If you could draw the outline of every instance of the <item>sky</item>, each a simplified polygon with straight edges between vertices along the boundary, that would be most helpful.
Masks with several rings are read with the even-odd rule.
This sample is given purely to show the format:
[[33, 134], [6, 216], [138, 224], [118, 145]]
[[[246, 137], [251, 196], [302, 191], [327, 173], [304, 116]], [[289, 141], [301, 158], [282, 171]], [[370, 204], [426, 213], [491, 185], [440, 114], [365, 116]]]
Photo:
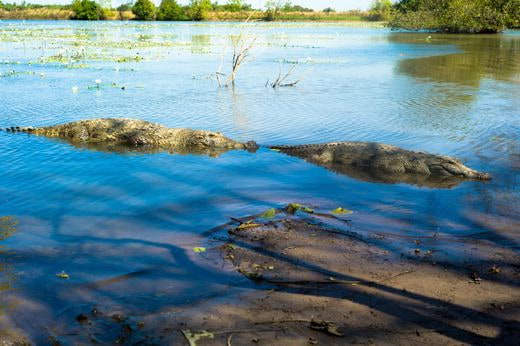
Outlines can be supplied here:
[[[295, 5], [299, 5], [319, 10], [329, 7], [331, 7], [337, 10], [362, 9], [367, 9], [373, 0], [292, 0], [291, 2]], [[72, 2], [72, 0], [26, 0], [26, 2], [38, 4], [67, 4]], [[255, 8], [264, 8], [265, 0], [246, 0], [246, 2], [251, 4]], [[129, 2], [126, 0], [112, 0], [112, 6], [116, 7], [122, 3]], [[2, 0], [5, 2], [14, 2], [21, 3], [23, 0]], [[185, 3], [190, 2], [187, 0], [179, 0], [180, 3]], [[160, 0], [153, 0], [156, 4], [160, 3]], [[219, 0], [220, 3], [226, 3], [226, 0]]]

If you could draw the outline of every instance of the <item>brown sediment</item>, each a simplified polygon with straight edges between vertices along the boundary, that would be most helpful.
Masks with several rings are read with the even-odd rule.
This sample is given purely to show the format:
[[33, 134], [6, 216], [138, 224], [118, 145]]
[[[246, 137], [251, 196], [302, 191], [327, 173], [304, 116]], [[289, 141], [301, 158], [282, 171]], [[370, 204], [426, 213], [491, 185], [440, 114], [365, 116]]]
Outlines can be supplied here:
[[416, 237], [396, 236], [377, 233], [363, 237], [339, 226], [344, 215], [327, 217], [300, 206], [299, 210], [288, 208], [277, 210], [274, 218], [267, 220], [255, 216], [236, 219], [220, 229], [228, 232], [227, 243], [209, 250], [200, 262], [219, 262], [213, 269], [234, 272], [239, 278], [239, 292], [230, 289], [229, 294], [174, 306], [165, 307], [162, 311], [146, 315], [128, 316], [118, 311], [82, 311], [71, 324], [81, 322], [82, 334], [59, 336], [56, 340], [108, 341], [126, 344], [159, 345], [186, 345], [190, 336], [198, 337], [197, 345], [232, 345], [255, 344], [287, 345], [404, 344], [516, 344], [520, 337], [520, 258], [514, 251], [489, 241], [434, 235]]

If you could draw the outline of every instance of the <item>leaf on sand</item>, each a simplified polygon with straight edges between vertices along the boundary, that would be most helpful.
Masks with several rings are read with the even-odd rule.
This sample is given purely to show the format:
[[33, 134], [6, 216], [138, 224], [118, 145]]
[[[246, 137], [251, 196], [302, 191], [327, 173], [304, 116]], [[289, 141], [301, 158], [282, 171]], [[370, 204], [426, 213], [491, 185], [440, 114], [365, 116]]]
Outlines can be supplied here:
[[276, 215], [276, 210], [273, 208], [266, 210], [262, 215], [261, 213], [260, 218], [266, 218], [270, 219], [275, 217]]
[[246, 222], [239, 225], [236, 229], [239, 230], [246, 229], [250, 228], [259, 227], [262, 225], [260, 224], [251, 222], [254, 220], [250, 220]]
[[314, 210], [310, 208], [297, 203], [291, 203], [286, 207], [286, 211], [290, 214], [294, 214], [298, 211], [302, 211], [308, 213], [314, 213]]
[[63, 271], [61, 272], [57, 274], [56, 273], [56, 277], [60, 278], [61, 279], [68, 279], [71, 277], [68, 274]]
[[351, 210], [345, 209], [341, 207], [339, 207], [335, 209], [331, 212], [332, 214], [343, 215], [347, 214], [351, 214], [354, 212]]
[[339, 331], [337, 326], [332, 322], [328, 321], [319, 321], [311, 320], [309, 327], [310, 329], [321, 331], [330, 335], [341, 337], [345, 336], [344, 335], [343, 333]]
[[212, 339], [214, 338], [214, 334], [206, 331], [197, 332], [189, 330], [181, 330], [183, 334], [188, 342], [190, 346], [197, 346], [197, 342], [201, 339], [206, 338]]
[[194, 246], [193, 251], [197, 253], [205, 252], [207, 249], [204, 247], [195, 247]]

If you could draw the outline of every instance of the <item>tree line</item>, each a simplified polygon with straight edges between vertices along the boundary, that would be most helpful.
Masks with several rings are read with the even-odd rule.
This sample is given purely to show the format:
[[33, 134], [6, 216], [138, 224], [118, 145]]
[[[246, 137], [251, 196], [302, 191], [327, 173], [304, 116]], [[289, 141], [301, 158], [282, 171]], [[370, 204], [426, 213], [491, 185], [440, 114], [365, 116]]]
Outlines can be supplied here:
[[[315, 11], [285, 0], [266, 0], [264, 10], [256, 10], [255, 18], [270, 21], [279, 19], [292, 20], [354, 20], [385, 21], [393, 29], [437, 31], [452, 33], [497, 33], [509, 28], [520, 28], [520, 0], [373, 0], [369, 11], [350, 11], [336, 17], [331, 14], [336, 10], [327, 8], [311, 16], [304, 15]], [[5, 3], [0, 0], [0, 11], [16, 11], [28, 9], [35, 10], [41, 8], [72, 11], [72, 19], [85, 20], [99, 20], [113, 18], [114, 10], [118, 10], [120, 19], [128, 19], [128, 14], [138, 20], [160, 20], [171, 21], [240, 18], [231, 16], [211, 17], [217, 12], [243, 12], [247, 18], [247, 12], [255, 11], [245, 0], [229, 0], [223, 4], [209, 0], [192, 0], [186, 5], [182, 5], [176, 0], [161, 0], [158, 7], [150, 0], [137, 0], [122, 5], [112, 10], [110, 0], [74, 0], [70, 5], [41, 5], [22, 2], [21, 4]], [[299, 16], [289, 16], [284, 13], [297, 13]]]

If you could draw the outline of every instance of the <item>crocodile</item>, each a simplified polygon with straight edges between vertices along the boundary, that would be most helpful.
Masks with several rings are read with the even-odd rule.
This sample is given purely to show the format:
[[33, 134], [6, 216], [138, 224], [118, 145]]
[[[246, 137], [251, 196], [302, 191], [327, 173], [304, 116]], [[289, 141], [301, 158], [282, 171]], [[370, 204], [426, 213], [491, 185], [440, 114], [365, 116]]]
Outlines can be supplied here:
[[[391, 145], [369, 142], [334, 142], [320, 144], [268, 146], [268, 148], [293, 156], [298, 157], [331, 170], [354, 178], [373, 182], [396, 183], [402, 182], [421, 186], [438, 187], [452, 187], [464, 180], [491, 180], [489, 173], [482, 173], [467, 167], [455, 158], [407, 150]], [[64, 139], [75, 146], [98, 150], [122, 152], [130, 151], [145, 152], [154, 152], [167, 150], [173, 153], [200, 153], [214, 156], [225, 151], [235, 149], [244, 149], [255, 152], [259, 147], [254, 141], [243, 143], [225, 137], [223, 133], [183, 128], [171, 128], [145, 121], [121, 118], [104, 118], [101, 119], [84, 120], [41, 128], [25, 127], [10, 127], [4, 130], [11, 132], [23, 132], [47, 137]]]
[[468, 167], [455, 158], [422, 152], [417, 152], [404, 149], [392, 145], [369, 142], [334, 142], [318, 144], [270, 146], [271, 149], [282, 152], [288, 155], [297, 157], [339, 173], [363, 180], [377, 182], [394, 183], [403, 182], [422, 186], [439, 187], [452, 187], [464, 180], [491, 180], [491, 174], [479, 172]]
[[125, 147], [150, 150], [175, 150], [179, 151], [188, 150], [200, 151], [206, 149], [220, 149], [224, 150], [239, 149], [255, 150], [259, 147], [253, 142], [241, 143], [225, 137], [222, 133], [184, 128], [168, 128], [164, 126], [146, 121], [122, 118], [104, 118], [100, 119], [83, 120], [52, 126], [36, 128], [32, 127], [9, 127], [4, 130], [8, 132], [23, 132], [46, 137], [63, 139], [74, 145], [92, 147], [101, 146], [118, 148]]

